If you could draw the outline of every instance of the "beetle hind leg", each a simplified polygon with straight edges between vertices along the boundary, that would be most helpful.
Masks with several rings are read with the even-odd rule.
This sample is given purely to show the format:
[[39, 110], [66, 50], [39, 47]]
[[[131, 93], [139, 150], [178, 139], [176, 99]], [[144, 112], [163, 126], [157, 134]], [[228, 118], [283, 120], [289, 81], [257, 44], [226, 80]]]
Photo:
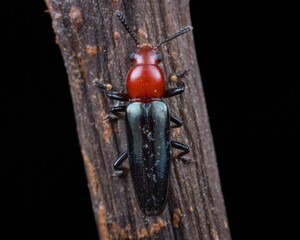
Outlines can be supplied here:
[[128, 157], [128, 152], [127, 150], [123, 152], [117, 159], [114, 163], [114, 165], [113, 163], [114, 170], [119, 171], [121, 172], [118, 174], [113, 174], [115, 175], [119, 175], [119, 176], [123, 175], [127, 175], [127, 174], [129, 171], [129, 169], [125, 167], [122, 167], [121, 165]]
[[182, 150], [182, 152], [178, 154], [178, 159], [182, 160], [185, 163], [190, 163], [192, 159], [183, 157], [185, 155], [189, 153], [190, 151], [189, 147], [186, 145], [182, 143], [175, 141], [171, 141], [171, 147], [175, 148], [176, 149]]

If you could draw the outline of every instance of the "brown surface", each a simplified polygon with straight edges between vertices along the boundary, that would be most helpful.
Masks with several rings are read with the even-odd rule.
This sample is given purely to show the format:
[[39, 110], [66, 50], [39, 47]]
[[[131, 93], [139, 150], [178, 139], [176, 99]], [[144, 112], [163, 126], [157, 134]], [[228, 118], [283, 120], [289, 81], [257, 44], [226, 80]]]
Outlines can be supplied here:
[[[194, 46], [193, 37], [191, 32], [159, 47], [165, 59], [161, 65], [166, 77], [187, 68], [192, 70], [182, 79], [187, 85], [185, 93], [167, 100], [171, 113], [181, 118], [184, 123], [182, 128], [173, 132], [174, 139], [190, 146], [192, 152], [188, 155], [193, 161], [189, 164], [185, 164], [180, 161], [173, 161], [171, 169], [170, 194], [169, 205], [160, 217], [145, 217], [139, 209], [134, 194], [130, 176], [123, 178], [115, 177], [112, 165], [117, 156], [127, 148], [123, 120], [112, 122], [107, 120], [108, 108], [116, 102], [108, 99], [92, 84], [96, 78], [104, 83], [111, 83], [114, 91], [121, 91], [124, 87], [127, 72], [131, 66], [127, 56], [135, 49], [135, 43], [115, 16], [117, 10], [123, 11], [129, 24], [140, 40], [154, 44], [174, 33], [183, 26], [191, 25], [188, 2], [179, 0], [165, 1], [133, 1], [129, 4], [117, 1], [78, 1], [46, 0], [52, 18], [54, 31], [63, 56], [68, 74], [79, 138], [89, 183], [93, 207], [100, 237], [102, 239], [199, 239], [228, 240], [230, 236], [220, 185], [214, 150]], [[175, 84], [168, 82], [169, 88]]]

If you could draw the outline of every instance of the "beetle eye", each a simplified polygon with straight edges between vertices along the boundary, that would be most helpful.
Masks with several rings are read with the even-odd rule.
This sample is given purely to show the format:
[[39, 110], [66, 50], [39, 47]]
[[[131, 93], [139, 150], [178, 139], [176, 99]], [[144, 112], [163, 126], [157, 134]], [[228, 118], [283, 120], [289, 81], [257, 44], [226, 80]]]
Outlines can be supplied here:
[[161, 53], [157, 53], [157, 59], [160, 63], [161, 62], [163, 58]]
[[135, 57], [135, 53], [134, 52], [129, 55], [129, 59], [132, 61]]

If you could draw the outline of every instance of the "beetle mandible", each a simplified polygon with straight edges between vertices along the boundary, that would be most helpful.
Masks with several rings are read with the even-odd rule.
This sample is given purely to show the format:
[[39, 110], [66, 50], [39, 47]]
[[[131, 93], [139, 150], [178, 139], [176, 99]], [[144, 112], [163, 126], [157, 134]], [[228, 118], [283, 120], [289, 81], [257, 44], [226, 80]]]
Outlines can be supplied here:
[[[123, 171], [125, 169], [120, 165], [128, 158], [132, 178], [136, 197], [141, 210], [144, 214], [149, 216], [158, 215], [162, 213], [165, 207], [168, 195], [170, 164], [170, 149], [171, 147], [181, 150], [180, 157], [189, 152], [189, 147], [179, 142], [170, 140], [170, 128], [179, 127], [182, 125], [182, 121], [178, 118], [169, 114], [168, 105], [161, 99], [168, 98], [183, 93], [185, 89], [185, 84], [179, 78], [189, 70], [182, 71], [172, 77], [178, 85], [176, 88], [165, 89], [165, 81], [163, 73], [161, 69], [158, 65], [162, 60], [162, 55], [156, 50], [159, 46], [184, 34], [192, 30], [191, 26], [184, 27], [170, 37], [162, 41], [154, 47], [145, 43], [141, 44], [135, 35], [128, 26], [122, 13], [118, 11], [117, 16], [135, 42], [137, 47], [135, 52], [130, 54], [130, 59], [133, 65], [127, 75], [127, 79], [126, 83], [127, 93], [114, 92], [109, 89], [103, 84], [97, 82], [98, 87], [105, 92], [106, 96], [112, 99], [121, 101], [128, 102], [126, 105], [116, 106], [111, 108], [110, 113], [125, 112], [125, 120], [128, 149], [119, 156], [113, 165], [115, 170]], [[172, 127], [169, 122], [173, 123]]]

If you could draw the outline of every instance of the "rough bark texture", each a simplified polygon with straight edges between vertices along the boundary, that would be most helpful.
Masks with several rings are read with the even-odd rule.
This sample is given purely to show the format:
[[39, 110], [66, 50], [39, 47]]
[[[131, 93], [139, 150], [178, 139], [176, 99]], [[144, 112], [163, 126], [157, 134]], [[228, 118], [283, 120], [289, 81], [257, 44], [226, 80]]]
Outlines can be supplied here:
[[[172, 113], [184, 121], [183, 127], [172, 131], [171, 135], [173, 139], [189, 145], [191, 149], [189, 156], [193, 161], [189, 164], [185, 164], [180, 161], [173, 161], [171, 168], [170, 191], [169, 202], [163, 214], [157, 217], [147, 217], [142, 214], [136, 201], [130, 176], [123, 178], [115, 177], [112, 165], [117, 156], [127, 147], [123, 120], [113, 121], [106, 120], [110, 107], [116, 103], [108, 98], [93, 85], [93, 81], [97, 79], [104, 83], [111, 83], [115, 91], [123, 91], [125, 84], [126, 74], [130, 67], [128, 56], [135, 48], [135, 44], [115, 15], [117, 10], [123, 11], [128, 23], [137, 35], [141, 42], [157, 43], [182, 27], [191, 24], [188, 0], [173, 0], [151, 1], [137, 0], [128, 2], [116, 0], [110, 1], [46, 0], [52, 19], [57, 43], [60, 47], [68, 74], [83, 159], [85, 164], [94, 211], [100, 239], [204, 239], [221, 240], [230, 239], [230, 235], [220, 185], [214, 150], [196, 56], [192, 33], [186, 34], [160, 47], [164, 59], [161, 65], [166, 77], [188, 68], [192, 70], [183, 79], [187, 86], [184, 94], [166, 100]], [[168, 81], [168, 87], [175, 86]]]

